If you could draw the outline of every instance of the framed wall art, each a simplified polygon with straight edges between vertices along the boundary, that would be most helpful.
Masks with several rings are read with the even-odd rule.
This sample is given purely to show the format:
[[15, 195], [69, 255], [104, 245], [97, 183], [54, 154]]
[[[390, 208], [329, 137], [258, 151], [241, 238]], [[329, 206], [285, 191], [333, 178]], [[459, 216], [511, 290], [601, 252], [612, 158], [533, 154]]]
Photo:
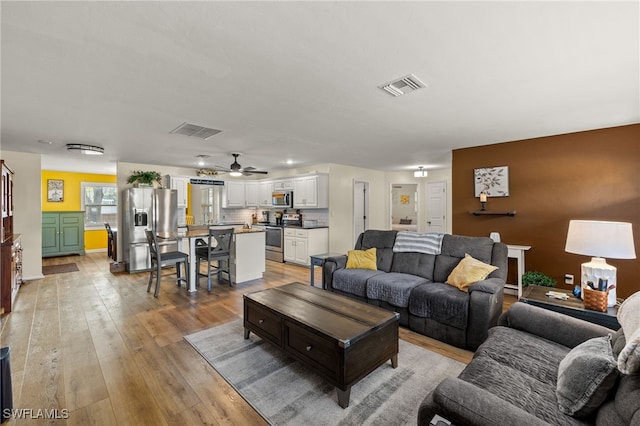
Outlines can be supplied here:
[[499, 166], [495, 167], [481, 168], [474, 169], [475, 197], [479, 197], [482, 192], [489, 197], [505, 197], [509, 196], [509, 179], [508, 166]]
[[47, 202], [63, 202], [64, 196], [64, 181], [55, 179], [47, 179]]

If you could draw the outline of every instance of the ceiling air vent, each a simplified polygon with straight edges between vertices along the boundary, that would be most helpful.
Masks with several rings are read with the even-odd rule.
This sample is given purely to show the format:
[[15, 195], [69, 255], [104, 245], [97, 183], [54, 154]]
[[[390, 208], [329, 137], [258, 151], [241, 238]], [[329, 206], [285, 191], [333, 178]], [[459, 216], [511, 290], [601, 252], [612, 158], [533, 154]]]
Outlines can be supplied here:
[[395, 97], [403, 95], [427, 86], [422, 81], [413, 74], [409, 74], [409, 75], [377, 87], [383, 90]]
[[194, 137], [206, 140], [212, 136], [222, 132], [221, 130], [214, 129], [184, 122], [169, 133], [178, 134]]

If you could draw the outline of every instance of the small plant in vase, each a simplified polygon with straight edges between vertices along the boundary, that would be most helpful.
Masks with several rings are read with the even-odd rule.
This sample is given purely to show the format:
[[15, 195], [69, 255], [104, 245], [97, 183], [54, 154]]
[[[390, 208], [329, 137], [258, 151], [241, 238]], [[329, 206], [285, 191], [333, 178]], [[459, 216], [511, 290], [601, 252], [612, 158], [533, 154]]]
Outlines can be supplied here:
[[522, 279], [523, 287], [530, 285], [544, 286], [549, 287], [556, 287], [556, 281], [549, 276], [541, 272], [535, 271], [529, 271], [523, 274]]
[[157, 183], [162, 188], [161, 176], [159, 172], [153, 171], [133, 171], [126, 182], [132, 184], [135, 186], [139, 185], [148, 186], [154, 186], [154, 183]]

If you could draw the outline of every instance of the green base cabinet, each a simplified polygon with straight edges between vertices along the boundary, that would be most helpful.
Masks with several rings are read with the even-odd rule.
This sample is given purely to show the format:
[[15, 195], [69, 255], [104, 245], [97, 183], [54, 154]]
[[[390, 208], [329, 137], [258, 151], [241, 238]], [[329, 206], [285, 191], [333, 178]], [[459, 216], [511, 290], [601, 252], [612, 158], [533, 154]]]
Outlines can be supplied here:
[[84, 255], [84, 212], [42, 212], [42, 256], [46, 257], [73, 254], [77, 254]]

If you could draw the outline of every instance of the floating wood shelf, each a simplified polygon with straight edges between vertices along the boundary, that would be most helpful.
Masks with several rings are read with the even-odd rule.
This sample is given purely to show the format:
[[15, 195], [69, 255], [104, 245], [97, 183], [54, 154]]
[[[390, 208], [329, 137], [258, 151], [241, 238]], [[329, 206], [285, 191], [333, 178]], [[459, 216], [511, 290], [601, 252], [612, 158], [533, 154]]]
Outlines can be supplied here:
[[476, 216], [485, 215], [495, 215], [510, 216], [514, 216], [516, 215], [516, 211], [474, 211], [470, 213]]

